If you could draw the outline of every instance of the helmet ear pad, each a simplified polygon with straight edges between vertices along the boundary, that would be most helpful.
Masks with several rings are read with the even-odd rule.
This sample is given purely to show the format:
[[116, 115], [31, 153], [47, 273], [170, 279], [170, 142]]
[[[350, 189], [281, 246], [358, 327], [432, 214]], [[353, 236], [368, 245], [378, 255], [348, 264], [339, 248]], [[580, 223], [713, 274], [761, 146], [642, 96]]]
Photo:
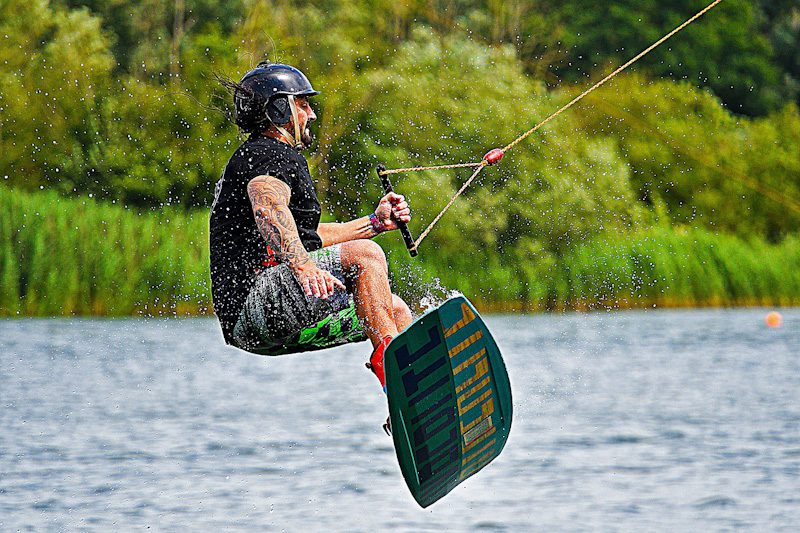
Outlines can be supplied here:
[[270, 98], [266, 107], [266, 112], [269, 119], [273, 124], [280, 125], [287, 124], [291, 119], [292, 115], [289, 100], [286, 95], [280, 95]]

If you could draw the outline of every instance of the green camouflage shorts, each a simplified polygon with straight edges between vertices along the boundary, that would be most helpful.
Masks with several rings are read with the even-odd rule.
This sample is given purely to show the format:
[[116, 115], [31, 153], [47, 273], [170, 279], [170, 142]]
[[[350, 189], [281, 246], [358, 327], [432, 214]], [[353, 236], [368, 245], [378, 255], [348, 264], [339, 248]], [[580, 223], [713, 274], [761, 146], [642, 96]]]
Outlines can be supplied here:
[[[262, 355], [275, 355], [323, 349], [347, 343], [366, 340], [363, 328], [356, 314], [352, 295], [338, 288], [326, 300], [306, 295], [291, 269], [284, 264], [269, 268], [260, 274], [247, 298], [233, 331], [233, 341], [236, 346], [247, 351]], [[328, 271], [343, 283], [345, 279], [340, 256], [340, 245], [334, 245], [310, 253], [312, 259], [319, 268]]]

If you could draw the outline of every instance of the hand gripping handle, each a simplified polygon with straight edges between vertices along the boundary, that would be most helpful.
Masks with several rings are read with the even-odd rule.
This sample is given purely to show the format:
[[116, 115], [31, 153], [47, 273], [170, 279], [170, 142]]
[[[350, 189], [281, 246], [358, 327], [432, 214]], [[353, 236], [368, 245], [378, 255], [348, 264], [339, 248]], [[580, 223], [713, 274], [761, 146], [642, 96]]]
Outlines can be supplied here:
[[[401, 233], [407, 248], [412, 257], [415, 257], [419, 254], [413, 238], [406, 224], [406, 223], [396, 220], [397, 227]], [[382, 173], [387, 169], [382, 165], [377, 165], [377, 172], [385, 192], [388, 193], [393, 192], [393, 188], [388, 175]]]

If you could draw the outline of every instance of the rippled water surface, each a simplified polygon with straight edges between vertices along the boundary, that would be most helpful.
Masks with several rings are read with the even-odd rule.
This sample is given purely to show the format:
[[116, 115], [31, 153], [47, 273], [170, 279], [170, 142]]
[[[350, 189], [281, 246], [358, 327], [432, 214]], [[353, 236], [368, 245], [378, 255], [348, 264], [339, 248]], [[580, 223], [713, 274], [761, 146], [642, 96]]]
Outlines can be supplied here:
[[505, 356], [512, 383], [516, 414], [509, 442], [500, 458], [432, 507], [422, 511], [408, 494], [395, 460], [392, 444], [380, 429], [387, 407], [374, 378], [363, 366], [369, 346], [360, 344], [309, 354], [264, 359], [224, 347], [214, 320], [0, 320], [0, 530], [238, 530], [451, 531], [777, 530], [796, 531], [800, 526], [800, 310], [785, 310], [783, 328], [765, 329], [762, 309], [724, 311], [662, 311], [534, 316], [496, 316], [486, 318]]

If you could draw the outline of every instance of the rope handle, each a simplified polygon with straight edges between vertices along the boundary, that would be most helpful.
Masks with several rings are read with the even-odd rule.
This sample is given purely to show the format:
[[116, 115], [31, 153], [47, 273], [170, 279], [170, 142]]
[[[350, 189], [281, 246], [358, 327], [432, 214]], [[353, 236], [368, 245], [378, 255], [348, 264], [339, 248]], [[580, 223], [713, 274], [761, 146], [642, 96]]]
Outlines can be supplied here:
[[[409, 252], [412, 257], [416, 257], [418, 255], [417, 244], [409, 230], [406, 223], [396, 219], [395, 221]], [[378, 165], [376, 169], [384, 190], [387, 194], [393, 192], [393, 187], [386, 171], [386, 168], [382, 165]]]

